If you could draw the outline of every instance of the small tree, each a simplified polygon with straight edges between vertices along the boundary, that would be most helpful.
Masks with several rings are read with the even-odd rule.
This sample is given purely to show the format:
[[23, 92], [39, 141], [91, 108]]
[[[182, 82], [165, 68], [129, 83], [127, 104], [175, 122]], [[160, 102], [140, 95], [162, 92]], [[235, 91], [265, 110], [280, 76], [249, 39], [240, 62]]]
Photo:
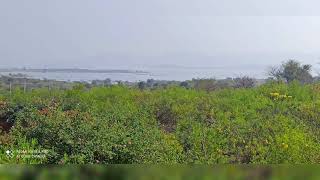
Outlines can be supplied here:
[[107, 78], [108, 79], [103, 80], [103, 84], [104, 86], [108, 86], [112, 85], [112, 83], [111, 79]]
[[313, 78], [310, 72], [311, 72], [311, 65], [303, 65], [297, 61], [295, 60], [289, 60], [285, 62], [279, 67], [273, 67], [270, 69], [268, 74], [272, 77], [278, 80], [284, 79], [285, 81], [289, 83], [295, 80], [296, 80], [302, 83], [308, 83], [312, 82]]
[[145, 89], [146, 87], [146, 83], [144, 81], [140, 81], [138, 84], [138, 88], [141, 90]]
[[234, 87], [237, 88], [250, 88], [254, 87], [256, 83], [255, 79], [251, 78], [247, 76], [242, 76], [244, 77], [239, 77], [234, 79]]
[[218, 87], [216, 85], [217, 81], [214, 79], [193, 79], [194, 87], [195, 89], [200, 90], [204, 90], [210, 92], [208, 91], [213, 91], [217, 89]]
[[190, 85], [188, 81], [184, 81], [180, 83], [180, 86], [185, 88], [188, 89], [190, 88]]

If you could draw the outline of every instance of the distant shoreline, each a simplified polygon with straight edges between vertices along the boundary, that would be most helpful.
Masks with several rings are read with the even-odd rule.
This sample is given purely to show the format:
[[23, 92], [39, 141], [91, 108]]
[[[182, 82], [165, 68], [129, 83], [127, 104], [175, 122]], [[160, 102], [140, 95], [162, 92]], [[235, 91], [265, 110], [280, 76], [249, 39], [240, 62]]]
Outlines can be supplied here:
[[108, 69], [70, 68], [50, 68], [46, 69], [42, 68], [9, 68], [0, 68], [0, 75], [17, 75], [22, 78], [29, 77], [39, 79], [50, 79], [68, 81], [85, 81], [89, 82], [95, 80], [101, 80], [110, 79], [113, 81], [124, 81], [133, 82], [146, 81], [149, 79], [171, 81], [183, 81], [195, 79], [225, 79], [229, 77], [234, 77], [249, 76], [254, 77], [257, 79], [262, 79], [266, 78], [258, 72], [256, 72], [256, 69], [248, 70], [228, 70], [222, 69], [212, 70], [194, 69], [196, 70], [188, 69], [166, 69], [168, 68], [160, 69]]
[[32, 73], [119, 73], [138, 74], [150, 74], [149, 72], [137, 70], [131, 70], [113, 69], [106, 69], [102, 70], [86, 69], [68, 68], [64, 68], [60, 69], [58, 68], [40, 69], [34, 69], [16, 68], [9, 68], [5, 69], [0, 69], [0, 72], [13, 73], [25, 73], [23, 72]]

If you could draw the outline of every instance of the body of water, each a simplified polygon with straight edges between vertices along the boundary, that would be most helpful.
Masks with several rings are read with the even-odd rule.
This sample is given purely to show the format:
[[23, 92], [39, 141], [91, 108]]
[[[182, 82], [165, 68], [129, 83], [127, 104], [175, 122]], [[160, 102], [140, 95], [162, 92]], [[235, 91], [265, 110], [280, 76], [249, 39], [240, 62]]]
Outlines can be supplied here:
[[186, 80], [190, 80], [194, 78], [211, 78], [222, 79], [228, 77], [234, 77], [247, 75], [248, 76], [256, 78], [265, 78], [267, 69], [264, 65], [263, 67], [247, 67], [238, 68], [240, 67], [217, 68], [208, 68], [204, 67], [200, 68], [164, 68], [158, 67], [152, 68], [138, 69], [149, 73], [86, 73], [70, 73], [62, 72], [64, 73], [48, 72], [1, 72], [0, 74], [4, 75], [21, 73], [26, 75], [30, 78], [43, 79], [49, 79], [65, 81], [82, 81], [103, 80], [108, 78], [114, 81], [129, 81], [131, 82], [144, 81], [148, 79], [163, 80], [176, 80], [181, 81]]

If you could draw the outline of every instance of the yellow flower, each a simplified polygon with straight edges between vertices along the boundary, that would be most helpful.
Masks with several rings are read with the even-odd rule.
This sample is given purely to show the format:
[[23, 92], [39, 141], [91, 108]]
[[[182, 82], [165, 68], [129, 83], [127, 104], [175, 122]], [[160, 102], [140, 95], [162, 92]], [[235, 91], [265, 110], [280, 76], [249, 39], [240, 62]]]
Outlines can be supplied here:
[[282, 94], [274, 92], [275, 93], [270, 93], [270, 96], [275, 100], [283, 99], [292, 98], [292, 96], [289, 96], [285, 94]]
[[276, 97], [281, 95], [278, 93], [270, 93], [271, 96]]
[[288, 144], [282, 143], [282, 147], [285, 149], [289, 148], [288, 147]]

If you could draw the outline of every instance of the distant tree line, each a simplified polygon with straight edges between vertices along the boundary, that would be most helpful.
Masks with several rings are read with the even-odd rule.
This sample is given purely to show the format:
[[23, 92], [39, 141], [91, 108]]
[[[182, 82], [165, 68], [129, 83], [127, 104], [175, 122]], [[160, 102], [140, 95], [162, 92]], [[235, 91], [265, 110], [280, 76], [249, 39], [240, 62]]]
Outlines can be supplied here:
[[247, 76], [242, 76], [234, 78], [218, 79], [214, 79], [210, 78], [206, 79], [195, 79], [183, 81], [175, 81], [159, 80], [149, 79], [145, 81], [136, 82], [120, 81], [113, 81], [108, 78], [104, 80], [94, 80], [90, 82], [81, 82], [83, 81], [72, 82], [49, 80], [32, 79], [28, 78], [22, 74], [12, 74], [8, 76], [0, 76], [0, 89], [11, 89], [12, 86], [29, 90], [40, 88], [48, 88], [69, 89], [76, 85], [81, 85], [85, 88], [89, 89], [95, 87], [108, 87], [114, 85], [122, 85], [130, 87], [137, 88], [142, 90], [147, 89], [151, 89], [166, 88], [172, 86], [179, 86], [188, 89], [192, 89], [210, 91], [227, 88], [251, 88], [265, 83], [267, 80], [288, 83], [295, 81], [305, 84], [318, 81], [319, 77], [312, 77], [311, 70], [312, 66], [308, 64], [302, 64], [295, 60], [288, 60], [278, 66], [272, 67], [268, 70], [268, 79], [260, 80]]
[[135, 85], [140, 89], [152, 89], [162, 87], [173, 86], [171, 85], [180, 86], [189, 89], [193, 89], [209, 91], [213, 91], [218, 89], [231, 88], [251, 88], [260, 85], [264, 83], [268, 80], [268, 81], [272, 81], [288, 83], [295, 81], [305, 84], [311, 83], [317, 81], [318, 81], [319, 77], [312, 77], [311, 70], [312, 66], [308, 64], [302, 64], [295, 60], [290, 60], [283, 62], [280, 66], [271, 67], [268, 71], [268, 79], [260, 80], [247, 76], [242, 76], [234, 78], [218, 79], [195, 79], [184, 81], [161, 81], [150, 79], [146, 81], [140, 81]]

